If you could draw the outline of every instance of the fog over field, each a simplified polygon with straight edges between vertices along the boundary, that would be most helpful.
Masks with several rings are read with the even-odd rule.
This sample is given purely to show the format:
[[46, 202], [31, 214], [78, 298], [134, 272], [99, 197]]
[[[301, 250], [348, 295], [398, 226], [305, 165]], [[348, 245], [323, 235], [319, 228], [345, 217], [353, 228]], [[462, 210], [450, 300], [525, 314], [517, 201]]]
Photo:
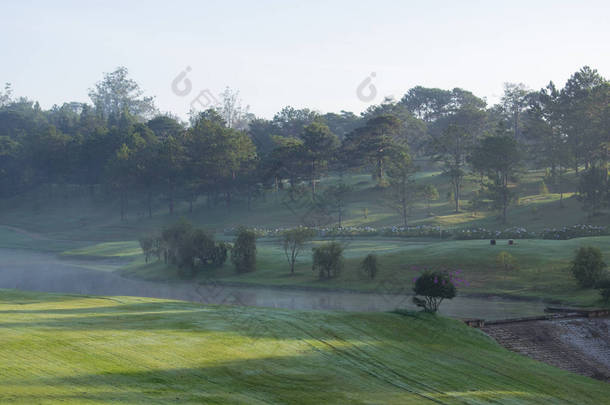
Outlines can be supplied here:
[[0, 5], [0, 152], [0, 404], [202, 403], [207, 404], [603, 404], [610, 398], [610, 60], [607, 2], [447, 2], [423, 3], [391, 1], [228, 2], [192, 1], [135, 3], [57, 1], [8, 1]]

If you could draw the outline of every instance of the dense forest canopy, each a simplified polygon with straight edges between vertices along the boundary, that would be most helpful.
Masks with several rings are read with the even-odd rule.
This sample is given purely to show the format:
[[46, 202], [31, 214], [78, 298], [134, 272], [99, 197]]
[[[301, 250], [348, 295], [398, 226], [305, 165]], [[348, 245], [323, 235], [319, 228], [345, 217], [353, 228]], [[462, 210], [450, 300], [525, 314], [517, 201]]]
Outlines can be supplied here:
[[328, 172], [369, 171], [380, 187], [390, 189], [398, 212], [405, 212], [415, 195], [411, 178], [416, 169], [413, 160], [426, 158], [437, 161], [442, 167], [451, 188], [456, 211], [460, 210], [461, 189], [466, 173], [479, 173], [484, 180], [482, 188], [504, 213], [511, 199], [510, 186], [520, 168], [548, 168], [548, 181], [561, 189], [563, 174], [570, 168], [582, 176], [580, 193], [586, 210], [593, 214], [610, 204], [608, 165], [610, 142], [610, 82], [592, 68], [584, 67], [572, 75], [561, 89], [552, 82], [536, 92], [521, 84], [507, 83], [500, 103], [490, 106], [482, 99], [464, 89], [445, 90], [418, 86], [408, 90], [400, 100], [387, 99], [358, 115], [347, 111], [325, 114], [305, 108], [285, 107], [270, 120], [254, 116], [239, 98], [239, 92], [226, 88], [217, 106], [205, 111], [192, 111], [188, 124], [168, 113], [159, 113], [152, 97], [146, 96], [123, 66], [106, 75], [89, 93], [91, 104], [70, 102], [44, 110], [33, 100], [15, 97], [8, 83], [0, 94], [0, 198], [8, 198], [40, 187], [63, 185], [93, 195], [102, 193], [120, 202], [122, 219], [129, 200], [142, 200], [151, 216], [153, 203], [163, 201], [171, 213], [176, 199], [192, 202], [204, 194], [209, 204], [231, 204], [236, 199], [247, 200], [248, 206], [266, 190], [290, 188], [290, 195], [307, 194], [312, 200], [323, 199], [315, 185]]

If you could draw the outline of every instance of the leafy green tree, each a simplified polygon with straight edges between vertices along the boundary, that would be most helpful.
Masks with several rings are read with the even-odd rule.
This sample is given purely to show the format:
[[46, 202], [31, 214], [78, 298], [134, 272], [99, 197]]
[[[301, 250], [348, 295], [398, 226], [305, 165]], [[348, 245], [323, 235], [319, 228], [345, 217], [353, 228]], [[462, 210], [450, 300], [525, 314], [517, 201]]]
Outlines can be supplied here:
[[240, 173], [246, 171], [246, 163], [256, 158], [255, 146], [246, 134], [226, 127], [221, 117], [214, 110], [208, 110], [194, 117], [192, 125], [187, 132], [185, 140], [188, 172], [193, 183], [192, 188], [197, 189], [203, 189], [213, 193], [224, 192], [227, 207], [230, 206], [234, 187], [238, 184], [236, 180]]
[[139, 238], [139, 243], [142, 250], [145, 256], [145, 262], [148, 263], [152, 256], [157, 256], [160, 261], [161, 245], [161, 240], [160, 236], [152, 235], [148, 235], [143, 237]]
[[353, 113], [346, 111], [341, 111], [339, 114], [335, 113], [328, 113], [323, 115], [321, 119], [329, 128], [332, 133], [337, 135], [340, 140], [343, 140], [347, 134], [351, 132], [357, 128], [362, 125], [362, 119]]
[[417, 191], [413, 177], [416, 171], [406, 147], [403, 147], [402, 150], [396, 150], [390, 164], [388, 166], [388, 170], [389, 186], [385, 193], [385, 197], [390, 206], [401, 216], [403, 226], [407, 227], [410, 210], [417, 196]]
[[439, 195], [438, 191], [434, 185], [430, 184], [426, 184], [422, 189], [422, 195], [425, 200], [426, 200], [427, 206], [427, 213], [429, 217], [431, 215], [431, 211], [430, 207], [432, 201], [435, 201], [439, 199]]
[[451, 299], [456, 296], [457, 290], [449, 274], [445, 272], [426, 271], [415, 280], [413, 303], [422, 308], [427, 312], [437, 312], [439, 307], [443, 300], [447, 299]]
[[459, 212], [460, 208], [461, 191], [463, 186], [464, 177], [466, 173], [465, 169], [467, 156], [470, 154], [476, 138], [474, 133], [468, 131], [463, 125], [451, 124], [444, 130], [440, 136], [432, 138], [430, 146], [434, 159], [444, 162], [444, 172], [450, 179], [455, 207], [455, 213]]
[[123, 144], [120, 149], [116, 151], [115, 155], [109, 162], [107, 168], [107, 179], [108, 183], [113, 190], [119, 194], [120, 202], [120, 216], [122, 222], [126, 219], [126, 212], [128, 200], [128, 193], [133, 186], [135, 177], [134, 163], [132, 158], [133, 153], [127, 145]]
[[284, 137], [296, 137], [303, 132], [304, 128], [316, 120], [320, 116], [316, 112], [306, 108], [302, 109], [296, 109], [290, 106], [287, 106], [277, 113], [274, 116], [272, 121], [275, 128], [274, 135], [278, 135]]
[[579, 198], [583, 203], [583, 207], [588, 213], [589, 217], [592, 217], [601, 211], [601, 209], [610, 203], [610, 180], [608, 174], [608, 170], [605, 168], [592, 167], [580, 176], [579, 194]]
[[610, 303], [610, 278], [607, 278], [597, 283], [596, 287], [599, 291], [601, 296], [602, 302], [606, 303], [606, 304]]
[[196, 229], [191, 233], [190, 242], [193, 247], [193, 254], [202, 268], [219, 267], [225, 263], [228, 253], [228, 247], [226, 243], [222, 242], [218, 243], [214, 241], [213, 235], [201, 229]]
[[242, 227], [239, 229], [231, 251], [231, 259], [238, 273], [253, 272], [256, 268], [256, 235], [254, 231]]
[[12, 89], [11, 84], [7, 82], [4, 87], [4, 91], [0, 91], [0, 108], [5, 106], [11, 103], [12, 101]]
[[452, 92], [448, 90], [444, 90], [436, 88], [426, 88], [421, 86], [417, 86], [409, 90], [403, 97], [401, 101], [415, 116], [427, 123], [431, 123], [443, 117], [449, 113], [452, 102]]
[[312, 194], [312, 198], [315, 198], [316, 192], [316, 183], [319, 173], [325, 169], [328, 161], [333, 155], [335, 150], [339, 146], [339, 141], [336, 135], [332, 133], [326, 124], [315, 121], [305, 127], [302, 134], [304, 158], [308, 161]]
[[192, 242], [192, 236], [194, 229], [191, 223], [182, 218], [177, 222], [172, 224], [164, 228], [161, 233], [161, 242], [164, 260], [166, 264], [170, 264], [175, 265], [182, 270], [181, 275], [186, 276], [191, 276], [194, 268], [194, 250]]
[[275, 192], [277, 193], [282, 185], [282, 180], [287, 179], [290, 186], [289, 196], [292, 203], [296, 200], [298, 181], [305, 177], [307, 169], [307, 163], [302, 159], [305, 154], [303, 141], [296, 138], [286, 138], [277, 136], [273, 138], [276, 146], [267, 157], [264, 162], [266, 177], [271, 178]]
[[325, 189], [323, 195], [323, 199], [325, 203], [329, 208], [329, 209], [337, 214], [338, 223], [338, 227], [341, 228], [343, 223], [343, 220], [347, 203], [347, 198], [354, 188], [342, 182], [336, 185], [332, 185]]
[[394, 143], [396, 143], [409, 146], [414, 152], [422, 151], [426, 140], [426, 126], [425, 122], [418, 118], [408, 109], [406, 105], [400, 102], [396, 102], [390, 97], [386, 97], [382, 103], [378, 105], [371, 105], [366, 111], [361, 114], [365, 123], [371, 121], [375, 118], [385, 116], [393, 116], [399, 120], [399, 125], [396, 129], [392, 131], [391, 136]]
[[329, 279], [338, 276], [343, 268], [344, 264], [343, 248], [339, 242], [328, 242], [312, 249], [313, 253], [313, 260], [312, 271], [317, 271], [320, 279]]
[[157, 169], [160, 180], [160, 185], [167, 200], [168, 206], [168, 210], [170, 215], [174, 213], [175, 201], [177, 190], [183, 182], [183, 176], [187, 159], [185, 154], [184, 137], [179, 137], [169, 136], [161, 142], [159, 148]]
[[452, 192], [455, 205], [455, 212], [459, 212], [460, 206], [461, 192], [466, 171], [466, 160], [472, 149], [484, 131], [487, 120], [487, 112], [485, 108], [485, 101], [475, 96], [470, 92], [456, 87], [449, 93], [439, 93], [435, 91], [440, 96], [439, 105], [432, 104], [435, 109], [432, 113], [433, 120], [428, 123], [428, 141], [426, 145], [426, 153], [435, 160], [443, 163], [445, 175], [449, 177], [452, 188]]
[[513, 137], [517, 141], [521, 140], [522, 122], [526, 114], [529, 98], [529, 92], [526, 86], [522, 83], [504, 83], [504, 93], [501, 99], [501, 103], [502, 109], [507, 118]]
[[581, 287], [586, 288], [590, 288], [595, 287], [598, 282], [604, 279], [604, 269], [606, 268], [606, 264], [603, 260], [603, 256], [601, 250], [595, 247], [582, 247], [577, 250], [575, 257], [572, 262], [571, 271]]
[[370, 279], [374, 279], [379, 270], [378, 267], [377, 256], [371, 253], [366, 256], [361, 263], [361, 268]]
[[484, 191], [486, 190], [475, 190], [472, 195], [470, 199], [470, 210], [471, 210], [474, 217], [476, 217], [479, 212], [486, 206], [486, 202], [484, 196]]
[[532, 160], [546, 167], [551, 167], [549, 185], [553, 183], [557, 186], [560, 196], [560, 206], [563, 207], [564, 176], [568, 167], [572, 164], [573, 156], [570, 144], [564, 131], [562, 121], [563, 117], [560, 94], [552, 81], [546, 88], [541, 90], [530, 98], [530, 106], [528, 112], [528, 117], [524, 132], [530, 145]]
[[260, 118], [253, 118], [249, 123], [247, 130], [248, 136], [250, 137], [256, 148], [257, 154], [262, 157], [269, 155], [276, 145], [273, 136], [275, 135], [276, 127], [274, 126], [272, 121]]
[[18, 142], [6, 136], [0, 136], [0, 196], [8, 196], [19, 187], [19, 167], [18, 163], [19, 153], [21, 146]]
[[103, 80], [97, 83], [94, 89], [89, 90], [89, 95], [98, 113], [102, 115], [105, 119], [112, 118], [117, 118], [123, 111], [127, 111], [132, 115], [137, 117], [146, 118], [154, 114], [156, 110], [153, 97], [147, 97], [143, 96], [143, 91], [136, 82], [128, 77], [128, 69], [124, 67], [118, 67], [112, 72], [105, 74]]
[[373, 178], [377, 181], [380, 186], [384, 186], [386, 181], [386, 165], [390, 160], [396, 145], [398, 144], [395, 139], [400, 131], [402, 123], [398, 118], [392, 115], [381, 115], [368, 120], [365, 126], [356, 130], [348, 135], [344, 143], [344, 156], [349, 159], [352, 166], [359, 167], [367, 164], [373, 166]]
[[178, 119], [168, 114], [164, 114], [156, 116], [147, 122], [146, 125], [155, 135], [160, 142], [166, 139], [171, 136], [176, 138], [180, 136], [184, 131], [185, 129]]
[[294, 274], [296, 259], [301, 252], [306, 242], [310, 240], [314, 237], [315, 233], [313, 229], [305, 227], [298, 227], [284, 231], [282, 235], [282, 246], [290, 268], [290, 273]]
[[604, 112], [608, 112], [608, 100], [610, 100], [610, 88], [607, 81], [595, 70], [585, 66], [569, 78], [559, 95], [559, 100], [561, 111], [561, 121], [562, 131], [567, 137], [567, 141], [573, 154], [573, 162], [577, 171], [581, 161], [588, 169], [600, 156], [600, 144], [603, 138], [608, 139], [608, 130], [599, 125], [603, 119]]
[[510, 189], [510, 181], [515, 178], [521, 163], [522, 156], [516, 141], [510, 136], [501, 135], [484, 138], [474, 150], [471, 158], [471, 162], [474, 170], [486, 176], [490, 181], [483, 184], [489, 192], [489, 194], [495, 205], [502, 213], [502, 222], [506, 222], [507, 209], [510, 203], [514, 198], [514, 194]]

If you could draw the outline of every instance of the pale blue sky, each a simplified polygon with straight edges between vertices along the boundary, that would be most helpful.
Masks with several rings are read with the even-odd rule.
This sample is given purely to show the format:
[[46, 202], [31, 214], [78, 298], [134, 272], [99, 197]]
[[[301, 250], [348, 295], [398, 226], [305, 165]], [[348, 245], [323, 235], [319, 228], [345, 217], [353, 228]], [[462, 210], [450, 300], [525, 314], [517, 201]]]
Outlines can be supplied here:
[[[12, 82], [16, 95], [38, 100], [46, 108], [65, 101], [88, 101], [87, 89], [118, 65], [125, 65], [149, 95], [155, 95], [158, 108], [185, 116], [191, 101], [200, 90], [208, 89], [217, 95], [226, 85], [239, 90], [244, 100], [257, 115], [268, 117], [286, 105], [314, 108], [323, 112], [345, 109], [360, 112], [369, 105], [356, 97], [356, 87], [372, 72], [377, 73], [373, 81], [380, 95], [372, 103], [380, 102], [384, 95], [402, 96], [407, 89], [416, 85], [446, 88], [463, 87], [493, 103], [499, 98], [504, 81], [523, 82], [536, 90], [552, 80], [563, 85], [569, 75], [584, 65], [595, 67], [606, 77], [610, 76], [609, 28], [610, 2], [604, 1], [343, 1], [113, 1], [47, 1], [3, 0], [0, 6], [0, 82]], [[171, 92], [171, 82], [187, 65], [193, 69], [188, 76], [194, 86], [191, 95], [180, 97]]]

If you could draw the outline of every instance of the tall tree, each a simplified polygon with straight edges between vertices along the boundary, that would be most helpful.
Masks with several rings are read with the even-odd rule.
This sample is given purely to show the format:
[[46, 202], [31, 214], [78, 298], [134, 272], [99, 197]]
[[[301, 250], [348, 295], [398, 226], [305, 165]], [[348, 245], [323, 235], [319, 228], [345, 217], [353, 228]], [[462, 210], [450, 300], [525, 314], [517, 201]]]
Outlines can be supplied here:
[[545, 167], [550, 167], [550, 181], [558, 190], [560, 194], [560, 206], [563, 207], [564, 174], [573, 160], [572, 146], [564, 129], [560, 92], [551, 81], [546, 88], [542, 89], [530, 98], [530, 106], [528, 110], [528, 118], [524, 133], [527, 137], [534, 160]]
[[12, 101], [12, 89], [11, 84], [7, 82], [4, 87], [4, 91], [0, 91], [0, 108], [5, 106], [11, 103]]
[[250, 105], [244, 105], [242, 100], [239, 95], [239, 91], [226, 87], [224, 91], [220, 95], [221, 100], [219, 102], [214, 108], [223, 119], [228, 128], [240, 130], [246, 130], [250, 121], [255, 117], [249, 111]]
[[103, 80], [97, 83], [94, 89], [90, 89], [89, 95], [98, 113], [102, 115], [106, 119], [119, 116], [124, 110], [128, 111], [131, 115], [142, 118], [147, 118], [154, 114], [156, 110], [153, 97], [145, 97], [144, 92], [138, 84], [132, 79], [128, 77], [128, 68], [120, 66], [112, 72], [105, 74]]
[[404, 228], [408, 226], [408, 219], [412, 205], [415, 201], [416, 197], [416, 189], [413, 176], [417, 171], [405, 146], [399, 150], [395, 150], [392, 157], [391, 162], [388, 166], [389, 187], [386, 191], [386, 197], [391, 207], [397, 211], [401, 217]]
[[273, 123], [277, 131], [274, 135], [277, 135], [287, 137], [296, 137], [301, 134], [304, 128], [318, 118], [319, 114], [306, 108], [302, 109], [296, 109], [290, 106], [288, 106], [283, 108], [280, 112], [276, 113], [273, 118]]
[[380, 115], [367, 121], [365, 126], [356, 130], [348, 135], [344, 143], [344, 158], [350, 160], [352, 166], [373, 165], [373, 178], [377, 181], [380, 186], [384, 186], [386, 181], [385, 171], [385, 167], [391, 157], [396, 146], [400, 145], [396, 140], [396, 135], [400, 132], [402, 122], [396, 117], [392, 115]]
[[[578, 171], [578, 165], [584, 162], [586, 169], [593, 163], [600, 150], [600, 135], [609, 138], [608, 129], [602, 130], [601, 134], [597, 134], [596, 119], [599, 115], [595, 113], [598, 108], [595, 104], [596, 99], [594, 95], [597, 89], [607, 87], [607, 81], [595, 70], [585, 66], [570, 77], [561, 91], [559, 98], [561, 109], [561, 123], [574, 157], [575, 170]], [[607, 111], [608, 93], [597, 100], [602, 103], [601, 107]]]
[[[486, 117], [486, 112], [480, 108], [481, 104], [477, 100], [472, 100], [473, 94], [463, 95], [464, 90], [457, 93], [465, 98], [461, 102], [459, 97], [453, 102], [461, 107], [435, 122], [434, 131], [429, 131], [428, 153], [434, 159], [443, 163], [444, 167], [444, 173], [450, 178], [456, 214], [460, 209], [461, 192], [466, 171], [466, 160], [477, 140], [481, 137]], [[440, 132], [435, 132], [441, 128], [445, 128]]]
[[589, 217], [592, 217], [599, 213], [604, 206], [610, 206], [610, 180], [608, 174], [608, 170], [604, 168], [591, 167], [581, 175], [579, 187], [579, 198], [583, 203], [583, 209], [587, 212]]
[[316, 121], [305, 127], [302, 134], [304, 158], [308, 161], [312, 198], [315, 198], [316, 192], [316, 185], [317, 179], [321, 172], [326, 168], [328, 161], [333, 155], [335, 150], [339, 146], [339, 141], [336, 135], [332, 133], [326, 124]]
[[341, 183], [334, 185], [329, 186], [324, 192], [323, 198], [326, 204], [330, 210], [336, 212], [338, 221], [338, 227], [341, 228], [342, 226], [346, 208], [348, 195], [352, 192], [353, 188], [345, 183], [341, 182]]
[[509, 119], [514, 139], [520, 140], [522, 128], [522, 123], [523, 117], [528, 105], [528, 98], [529, 92], [526, 86], [522, 83], [504, 83], [504, 93], [501, 99], [501, 103], [504, 112]]
[[490, 181], [483, 184], [489, 192], [491, 198], [495, 205], [502, 212], [502, 222], [506, 224], [507, 210], [510, 203], [514, 198], [514, 194], [510, 188], [510, 182], [515, 178], [521, 162], [522, 156], [516, 141], [512, 136], [506, 135], [498, 135], [482, 139], [480, 143], [474, 150], [471, 157], [471, 162], [474, 170], [486, 176]]

